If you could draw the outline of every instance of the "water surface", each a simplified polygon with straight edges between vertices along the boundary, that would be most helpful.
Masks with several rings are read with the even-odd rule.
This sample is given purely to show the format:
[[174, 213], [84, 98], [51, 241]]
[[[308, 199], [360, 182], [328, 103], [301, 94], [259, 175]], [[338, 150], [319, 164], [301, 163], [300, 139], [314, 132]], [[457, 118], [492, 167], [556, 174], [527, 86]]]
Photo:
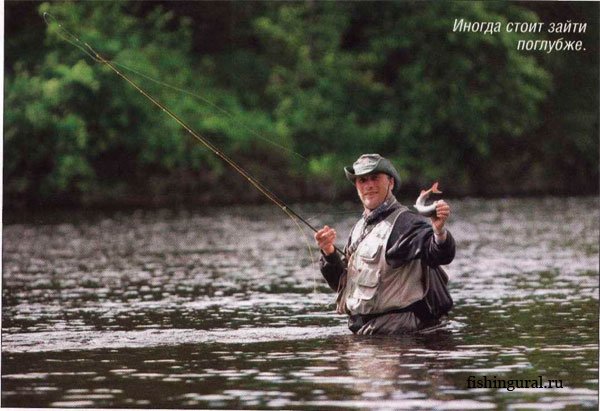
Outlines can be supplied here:
[[[431, 334], [398, 338], [353, 336], [347, 329], [345, 318], [333, 312], [334, 295], [319, 277], [315, 266], [316, 250], [309, 251], [296, 226], [272, 206], [177, 210], [128, 211], [92, 214], [81, 212], [13, 216], [3, 230], [2, 406], [311, 409], [598, 409], [598, 200], [594, 198], [545, 199], [473, 200], [451, 201], [454, 213], [448, 225], [457, 241], [457, 258], [447, 269], [456, 306], [446, 327]], [[332, 224], [344, 239], [359, 214], [355, 208], [322, 213], [320, 207], [298, 206], [315, 224]], [[468, 378], [559, 380], [564, 388], [468, 388]]]

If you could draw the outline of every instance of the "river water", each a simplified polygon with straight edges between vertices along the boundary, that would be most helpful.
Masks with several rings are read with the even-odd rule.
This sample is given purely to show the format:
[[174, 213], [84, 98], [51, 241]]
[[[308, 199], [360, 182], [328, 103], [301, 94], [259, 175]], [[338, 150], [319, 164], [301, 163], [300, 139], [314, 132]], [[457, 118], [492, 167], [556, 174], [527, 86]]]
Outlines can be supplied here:
[[[598, 409], [598, 359], [599, 203], [597, 198], [552, 198], [548, 199], [452, 200], [453, 214], [448, 225], [457, 241], [457, 257], [447, 268], [455, 306], [445, 327], [429, 334], [400, 337], [356, 337], [347, 330], [345, 317], [333, 313], [334, 295], [321, 280], [311, 254], [297, 227], [273, 206], [216, 208], [188, 210], [143, 210], [93, 214], [82, 212], [4, 216], [3, 243], [2, 340], [2, 407], [31, 407], [317, 409]], [[297, 206], [315, 225], [333, 225], [344, 239], [359, 214], [356, 203], [326, 213], [316, 206]], [[553, 388], [497, 388], [514, 380], [540, 380]], [[487, 378], [488, 388], [469, 387], [469, 376], [473, 384]]]

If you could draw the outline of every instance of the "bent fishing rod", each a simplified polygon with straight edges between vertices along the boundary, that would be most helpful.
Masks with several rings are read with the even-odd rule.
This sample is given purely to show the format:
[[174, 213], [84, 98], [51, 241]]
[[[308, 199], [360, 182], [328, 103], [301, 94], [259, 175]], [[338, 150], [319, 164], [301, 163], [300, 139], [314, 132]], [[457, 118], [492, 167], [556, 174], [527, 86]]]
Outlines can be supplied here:
[[[60, 29], [76, 42], [75, 46], [81, 49], [93, 58], [94, 60], [103, 64], [109, 68], [120, 77], [174, 120], [193, 137], [207, 148], [214, 154], [234, 169], [257, 189], [261, 193], [277, 206], [294, 221], [297, 219], [316, 233], [318, 230], [301, 216], [293, 209], [273, 193], [226, 154], [207, 139], [195, 131], [185, 122], [157, 99], [142, 88], [119, 70], [110, 62], [97, 52], [86, 42], [81, 41], [80, 38], [65, 29], [55, 17], [45, 11], [43, 17], [46, 23], [50, 24], [49, 19], [54, 20], [58, 25]], [[344, 256], [344, 252], [334, 245], [335, 250]]]

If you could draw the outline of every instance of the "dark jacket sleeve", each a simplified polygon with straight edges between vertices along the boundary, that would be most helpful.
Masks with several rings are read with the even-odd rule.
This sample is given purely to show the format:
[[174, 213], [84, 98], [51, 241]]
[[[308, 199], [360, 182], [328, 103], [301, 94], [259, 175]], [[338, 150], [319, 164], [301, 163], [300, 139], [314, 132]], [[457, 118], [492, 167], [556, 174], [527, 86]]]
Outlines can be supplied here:
[[386, 247], [386, 260], [391, 266], [395, 268], [415, 259], [422, 259], [429, 267], [435, 267], [448, 264], [452, 261], [455, 255], [455, 242], [450, 232], [447, 231], [446, 240], [441, 244], [437, 244], [434, 239], [433, 229], [428, 221], [416, 214], [409, 212], [404, 212], [398, 218], [394, 226]]
[[[327, 257], [321, 251], [320, 262], [320, 271], [331, 289], [335, 291], [339, 291], [340, 282], [343, 276], [345, 276], [347, 269], [347, 264], [346, 257], [341, 255], [337, 251]], [[347, 248], [349, 247], [350, 237], [349, 237], [343, 251], [346, 252]]]
[[337, 251], [332, 254], [328, 256], [324, 255], [321, 251], [320, 264], [320, 270], [323, 276], [332, 290], [337, 291], [339, 287], [340, 280], [342, 276], [346, 270], [346, 264], [344, 260]]

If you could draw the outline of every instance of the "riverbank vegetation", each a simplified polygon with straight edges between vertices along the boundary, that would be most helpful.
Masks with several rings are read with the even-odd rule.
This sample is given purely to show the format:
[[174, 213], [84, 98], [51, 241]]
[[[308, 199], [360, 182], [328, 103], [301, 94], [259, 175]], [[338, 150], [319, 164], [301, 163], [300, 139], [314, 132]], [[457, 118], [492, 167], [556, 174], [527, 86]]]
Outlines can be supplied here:
[[[46, 11], [126, 73], [286, 201], [329, 200], [334, 192], [340, 199], [352, 196], [352, 190], [341, 170], [363, 152], [377, 152], [393, 159], [408, 188], [417, 190], [438, 179], [446, 193], [457, 195], [587, 194], [598, 192], [598, 3], [397, 2], [58, 2], [46, 3], [6, 1], [4, 112], [4, 206], [9, 208], [67, 204], [86, 205], [118, 204], [229, 203], [262, 201], [259, 193], [113, 72], [64, 40], [56, 21], [46, 25], [41, 14]], [[516, 50], [519, 39], [556, 39], [550, 33], [480, 32], [453, 32], [453, 22], [458, 19], [476, 22], [587, 22], [586, 33], [562, 34], [563, 39], [582, 40], [586, 51], [547, 52]]]

